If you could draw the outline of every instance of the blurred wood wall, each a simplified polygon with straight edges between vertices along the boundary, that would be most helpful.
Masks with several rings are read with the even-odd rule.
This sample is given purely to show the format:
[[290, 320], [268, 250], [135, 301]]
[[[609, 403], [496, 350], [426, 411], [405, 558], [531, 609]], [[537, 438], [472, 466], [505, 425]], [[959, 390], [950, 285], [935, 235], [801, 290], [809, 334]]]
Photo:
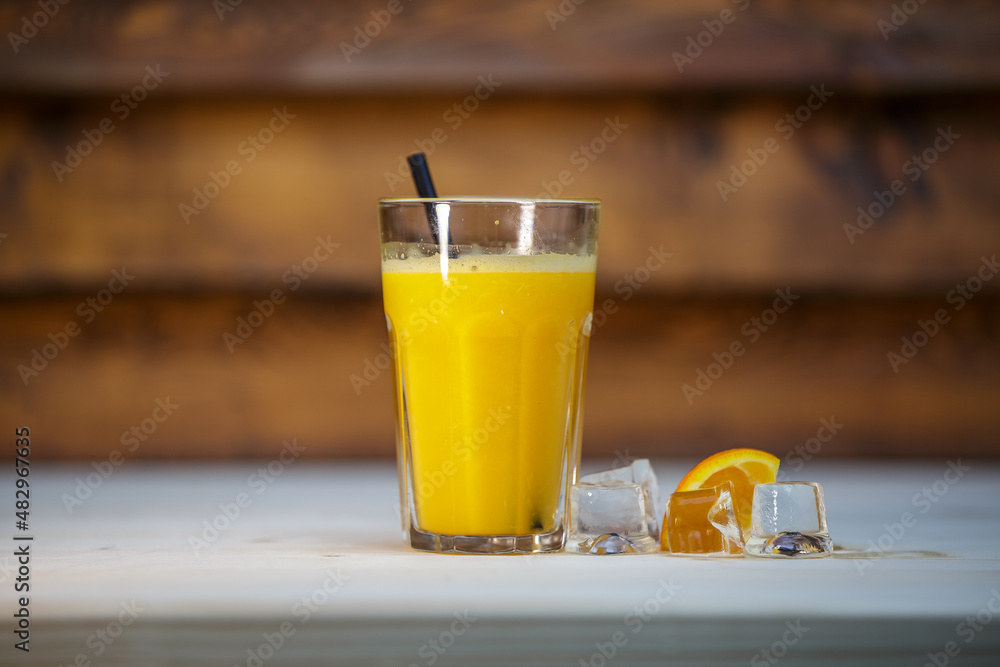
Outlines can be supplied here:
[[[1000, 248], [1000, 5], [993, 2], [918, 3], [705, 1], [350, 2], [225, 3], [140, 0], [65, 5], [43, 22], [36, 2], [4, 2], [0, 18], [9, 42], [0, 64], [0, 425], [32, 427], [37, 457], [104, 460], [117, 448], [127, 458], [274, 456], [285, 439], [297, 438], [310, 457], [393, 455], [392, 397], [380, 296], [375, 200], [414, 192], [399, 172], [402, 155], [427, 151], [441, 194], [598, 197], [604, 201], [599, 263], [598, 326], [592, 343], [584, 444], [587, 457], [699, 455], [727, 447], [757, 446], [787, 458], [806, 447], [817, 456], [997, 456], [1000, 425], [1000, 286], [993, 263]], [[243, 341], [239, 318], [264, 321]], [[782, 313], [768, 312], [781, 292], [793, 304]]]

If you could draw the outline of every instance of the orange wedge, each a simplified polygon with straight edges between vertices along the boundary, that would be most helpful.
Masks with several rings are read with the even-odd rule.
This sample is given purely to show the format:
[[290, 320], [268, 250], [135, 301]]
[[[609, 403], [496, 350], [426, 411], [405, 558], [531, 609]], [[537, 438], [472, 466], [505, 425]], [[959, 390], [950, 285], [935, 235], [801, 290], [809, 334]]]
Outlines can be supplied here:
[[780, 461], [777, 457], [760, 450], [743, 448], [723, 451], [713, 455], [702, 461], [683, 478], [677, 488], [678, 492], [695, 490], [717, 486], [727, 481], [732, 482], [734, 489], [733, 501], [735, 513], [745, 534], [749, 534], [753, 494], [755, 485], [761, 483], [771, 483], [775, 481]]

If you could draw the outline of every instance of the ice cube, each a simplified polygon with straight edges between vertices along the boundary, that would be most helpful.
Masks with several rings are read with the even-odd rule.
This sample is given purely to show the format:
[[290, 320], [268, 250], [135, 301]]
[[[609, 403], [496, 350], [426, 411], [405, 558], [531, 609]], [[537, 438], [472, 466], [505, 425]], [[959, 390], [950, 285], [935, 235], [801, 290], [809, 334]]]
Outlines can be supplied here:
[[582, 553], [600, 554], [627, 553], [649, 553], [657, 550], [657, 543], [649, 536], [646, 519], [645, 493], [639, 484], [613, 479], [600, 482], [574, 484], [570, 492], [570, 527], [567, 550]]
[[750, 535], [746, 540], [745, 555], [761, 557], [822, 557], [832, 553], [833, 545], [828, 534], [823, 491], [820, 484], [808, 482], [782, 482], [769, 484], [758, 484], [754, 490]]
[[739, 523], [735, 514], [732, 497], [733, 487], [729, 481], [720, 486], [671, 494], [666, 505], [661, 543], [663, 550], [675, 554], [721, 556], [734, 556], [743, 554], [743, 540]]
[[824, 539], [819, 536], [793, 532], [783, 532], [767, 540], [766, 547], [776, 555], [789, 555], [794, 556], [808, 554], [821, 554], [830, 547], [826, 542], [829, 538]]
[[628, 466], [613, 469], [587, 475], [580, 479], [580, 483], [599, 483], [614, 480], [638, 484], [643, 491], [645, 496], [647, 530], [650, 537], [656, 540], [660, 538], [660, 531], [658, 511], [660, 506], [658, 485], [654, 471], [648, 459], [636, 459]]
[[640, 553], [629, 538], [623, 537], [615, 533], [611, 533], [585, 540], [580, 543], [580, 550], [590, 554], [599, 555], [632, 554]]

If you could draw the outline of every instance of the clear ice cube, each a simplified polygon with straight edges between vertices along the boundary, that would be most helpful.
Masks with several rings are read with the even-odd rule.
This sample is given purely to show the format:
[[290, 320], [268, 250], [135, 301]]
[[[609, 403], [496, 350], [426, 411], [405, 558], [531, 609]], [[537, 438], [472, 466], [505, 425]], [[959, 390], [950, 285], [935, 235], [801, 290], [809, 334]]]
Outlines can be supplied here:
[[808, 482], [781, 482], [769, 484], [758, 484], [754, 490], [750, 535], [745, 546], [745, 555], [760, 557], [822, 557], [832, 553], [833, 547], [828, 532], [823, 491], [820, 484]]
[[645, 492], [638, 484], [617, 479], [611, 479], [600, 482], [582, 482], [572, 486], [570, 492], [570, 529], [567, 544], [567, 551], [594, 554], [649, 553], [657, 550], [657, 543], [649, 536], [646, 518]]
[[600, 483], [613, 480], [636, 483], [643, 490], [645, 497], [647, 532], [652, 539], [658, 540], [660, 536], [660, 530], [658, 512], [660, 505], [658, 483], [652, 467], [648, 459], [636, 459], [630, 465], [584, 476], [580, 478], [580, 483]]
[[611, 533], [585, 540], [580, 543], [580, 550], [590, 554], [599, 555], [634, 554], [639, 553], [630, 539], [614, 533]]
[[734, 509], [732, 496], [733, 488], [729, 481], [720, 486], [671, 494], [666, 505], [661, 543], [663, 550], [675, 554], [712, 556], [738, 556], [743, 554], [743, 536]]
[[795, 532], [783, 532], [768, 539], [765, 543], [765, 549], [776, 555], [793, 556], [802, 556], [808, 554], [825, 555], [831, 545], [827, 543], [829, 538], [824, 539], [823, 537]]

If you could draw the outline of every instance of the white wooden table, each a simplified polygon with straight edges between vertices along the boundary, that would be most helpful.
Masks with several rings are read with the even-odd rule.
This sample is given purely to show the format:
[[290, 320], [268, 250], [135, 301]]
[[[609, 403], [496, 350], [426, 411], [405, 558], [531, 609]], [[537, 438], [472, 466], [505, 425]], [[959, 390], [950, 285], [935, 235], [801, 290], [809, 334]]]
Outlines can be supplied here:
[[[12, 617], [15, 608], [13, 546], [0, 558], [4, 627], [0, 665], [365, 665], [554, 664], [843, 665], [860, 656], [859, 664], [920, 666], [932, 663], [1000, 666], [1000, 466], [969, 461], [959, 479], [946, 462], [890, 465], [810, 463], [799, 476], [825, 485], [831, 534], [838, 546], [861, 550], [880, 540], [886, 554], [844, 554], [812, 561], [703, 560], [662, 555], [603, 557], [563, 554], [528, 556], [446, 556], [411, 552], [400, 541], [395, 470], [391, 464], [319, 464], [297, 460], [268, 483], [252, 476], [254, 465], [157, 465], [126, 462], [69, 513], [65, 500], [93, 467], [37, 463], [32, 467], [30, 653], [13, 650]], [[13, 545], [13, 475], [2, 475], [2, 539]], [[657, 464], [662, 489], [672, 489], [690, 465], [688, 461]], [[202, 531], [213, 519], [226, 528], [215, 537]]]

